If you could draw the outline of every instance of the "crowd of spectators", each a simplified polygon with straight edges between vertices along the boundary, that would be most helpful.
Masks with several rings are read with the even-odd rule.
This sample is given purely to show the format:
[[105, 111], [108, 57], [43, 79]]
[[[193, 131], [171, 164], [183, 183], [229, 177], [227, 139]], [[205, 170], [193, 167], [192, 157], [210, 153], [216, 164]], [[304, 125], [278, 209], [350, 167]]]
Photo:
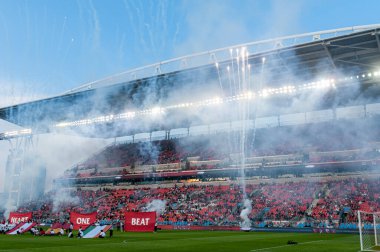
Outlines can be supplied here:
[[[161, 200], [165, 202], [165, 207], [157, 220], [160, 225], [167, 225], [238, 226], [241, 221], [240, 214], [243, 208], [243, 192], [241, 187], [237, 184], [218, 185], [197, 183], [186, 185], [153, 188], [149, 187], [141, 188], [82, 190], [72, 191], [68, 199], [55, 202], [63, 191], [50, 192], [42, 200], [26, 203], [19, 207], [18, 211], [23, 212], [32, 211], [34, 219], [39, 222], [48, 223], [63, 222], [68, 220], [71, 210], [83, 213], [97, 211], [98, 220], [117, 223], [123, 221], [125, 211], [147, 211], [147, 205], [154, 200]], [[251, 200], [252, 210], [248, 216], [256, 226], [292, 226], [305, 227], [318, 225], [339, 227], [338, 225], [357, 222], [357, 210], [376, 212], [380, 210], [380, 179], [347, 178], [347, 179], [322, 182], [307, 182], [303, 181], [251, 184], [246, 185], [246, 193], [249, 200]]]
[[331, 221], [347, 223], [352, 223], [357, 222], [357, 211], [359, 210], [369, 212], [376, 212], [380, 210], [380, 180], [349, 179], [330, 182], [327, 184], [328, 192], [326, 195], [320, 195], [317, 205], [313, 209], [312, 216], [316, 219], [327, 219]]

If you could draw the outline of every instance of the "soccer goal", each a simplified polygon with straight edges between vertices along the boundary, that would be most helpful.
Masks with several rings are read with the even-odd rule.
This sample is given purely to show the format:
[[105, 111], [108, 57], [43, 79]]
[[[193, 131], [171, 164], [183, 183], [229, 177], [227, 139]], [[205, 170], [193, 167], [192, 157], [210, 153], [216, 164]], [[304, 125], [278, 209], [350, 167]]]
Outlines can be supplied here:
[[360, 237], [360, 243], [361, 251], [380, 251], [380, 212], [370, 212], [358, 211], [358, 225]]

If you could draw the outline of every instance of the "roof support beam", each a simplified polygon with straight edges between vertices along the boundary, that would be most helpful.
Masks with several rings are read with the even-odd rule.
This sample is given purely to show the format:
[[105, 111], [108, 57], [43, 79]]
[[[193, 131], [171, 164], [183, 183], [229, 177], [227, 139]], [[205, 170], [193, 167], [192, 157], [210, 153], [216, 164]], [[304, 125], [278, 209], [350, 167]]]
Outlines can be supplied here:
[[284, 68], [285, 68], [288, 73], [292, 73], [291, 72], [288, 66], [285, 61], [282, 57], [280, 53], [280, 51], [277, 51], [276, 55], [279, 60]]
[[376, 68], [377, 66], [370, 64], [368, 64], [357, 62], [347, 60], [343, 60], [339, 59], [337, 60], [335, 61], [337, 61], [350, 64], [363, 66], [367, 67]]
[[328, 48], [326, 43], [322, 43], [323, 46], [325, 51], [328, 56], [330, 62], [335, 70], [338, 68], [336, 67], [334, 59], [330, 51], [329, 52], [329, 48]]
[[376, 40], [378, 48], [379, 52], [380, 50], [380, 42], [379, 35], [379, 31], [376, 29], [374, 33]]
[[355, 46], [349, 46], [339, 45], [328, 43], [329, 46], [343, 48], [354, 49], [365, 50], [369, 50], [374, 48], [363, 47]]
[[[295, 55], [294, 52], [292, 57], [291, 55], [286, 57], [287, 60], [295, 59], [299, 61], [300, 57], [305, 57], [312, 56], [310, 57], [316, 56], [319, 54], [324, 53], [320, 50], [313, 50], [313, 51], [305, 53], [303, 53], [299, 55]], [[356, 46], [351, 46], [350, 48], [360, 49], [361, 51], [368, 50], [372, 50], [375, 48], [369, 48], [364, 46], [360, 46], [363, 45], [368, 44], [368, 40], [364, 42], [353, 44]], [[324, 42], [327, 46], [343, 47], [345, 46], [334, 45], [329, 41], [320, 41], [319, 43], [314, 46], [323, 46]], [[294, 48], [285, 48], [278, 51], [282, 54], [282, 55], [287, 53], [289, 51], [294, 50]], [[303, 48], [308, 47], [306, 46], [304, 47], [297, 47], [299, 48]], [[337, 57], [338, 56], [333, 57], [336, 59]], [[377, 52], [377, 47], [376, 50]]]
[[341, 55], [335, 57], [335, 61], [337, 61], [339, 59], [343, 59], [352, 57], [356, 57], [364, 55], [377, 54], [378, 54], [378, 50], [377, 48], [373, 48], [371, 49], [364, 50], [358, 51], [354, 51], [342, 54], [339, 54]]

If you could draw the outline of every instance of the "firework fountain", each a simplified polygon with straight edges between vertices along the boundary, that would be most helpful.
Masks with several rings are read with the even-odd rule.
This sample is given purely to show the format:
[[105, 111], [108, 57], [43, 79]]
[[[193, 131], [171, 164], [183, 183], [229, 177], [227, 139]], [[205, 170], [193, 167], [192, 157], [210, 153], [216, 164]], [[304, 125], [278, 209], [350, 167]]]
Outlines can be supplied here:
[[[250, 230], [251, 226], [251, 222], [249, 216], [252, 210], [252, 203], [246, 190], [245, 172], [247, 151], [252, 148], [255, 142], [256, 130], [256, 118], [258, 110], [258, 103], [260, 96], [254, 93], [255, 90], [260, 90], [262, 85], [262, 78], [265, 62], [265, 58], [262, 58], [261, 71], [260, 77], [256, 83], [252, 83], [252, 77], [251, 65], [249, 62], [249, 51], [244, 47], [242, 48], [230, 49], [230, 61], [227, 66], [228, 82], [231, 94], [235, 95], [239, 95], [242, 99], [238, 101], [237, 110], [239, 125], [239, 134], [233, 138], [238, 146], [239, 157], [236, 162], [239, 168], [240, 178], [240, 184], [243, 195], [242, 202], [241, 201], [242, 209], [240, 216], [241, 220], [242, 220], [240, 225], [242, 230]], [[252, 130], [252, 134], [248, 135], [248, 130]]]

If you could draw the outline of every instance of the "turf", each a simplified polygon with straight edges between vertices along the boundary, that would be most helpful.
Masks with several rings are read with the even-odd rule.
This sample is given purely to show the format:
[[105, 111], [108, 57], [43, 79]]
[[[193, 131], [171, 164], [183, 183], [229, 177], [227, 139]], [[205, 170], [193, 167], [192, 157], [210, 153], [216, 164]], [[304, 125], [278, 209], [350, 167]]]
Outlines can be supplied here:
[[[232, 232], [210, 231], [161, 231], [156, 233], [125, 233], [115, 232], [114, 238], [98, 239], [82, 239], [62, 237], [34, 237], [28, 234], [18, 236], [0, 235], [0, 251], [67, 251], [71, 252], [78, 251], [84, 252], [111, 251], [143, 251], [166, 252], [171, 251], [182, 252], [186, 251], [209, 252], [214, 251], [251, 252], [258, 251], [262, 252], [277, 251], [285, 252], [290, 251], [304, 251], [311, 252], [332, 251], [357, 252], [359, 249], [359, 235], [319, 234], [281, 233]], [[299, 244], [291, 245], [286, 245], [289, 240], [295, 241]]]

